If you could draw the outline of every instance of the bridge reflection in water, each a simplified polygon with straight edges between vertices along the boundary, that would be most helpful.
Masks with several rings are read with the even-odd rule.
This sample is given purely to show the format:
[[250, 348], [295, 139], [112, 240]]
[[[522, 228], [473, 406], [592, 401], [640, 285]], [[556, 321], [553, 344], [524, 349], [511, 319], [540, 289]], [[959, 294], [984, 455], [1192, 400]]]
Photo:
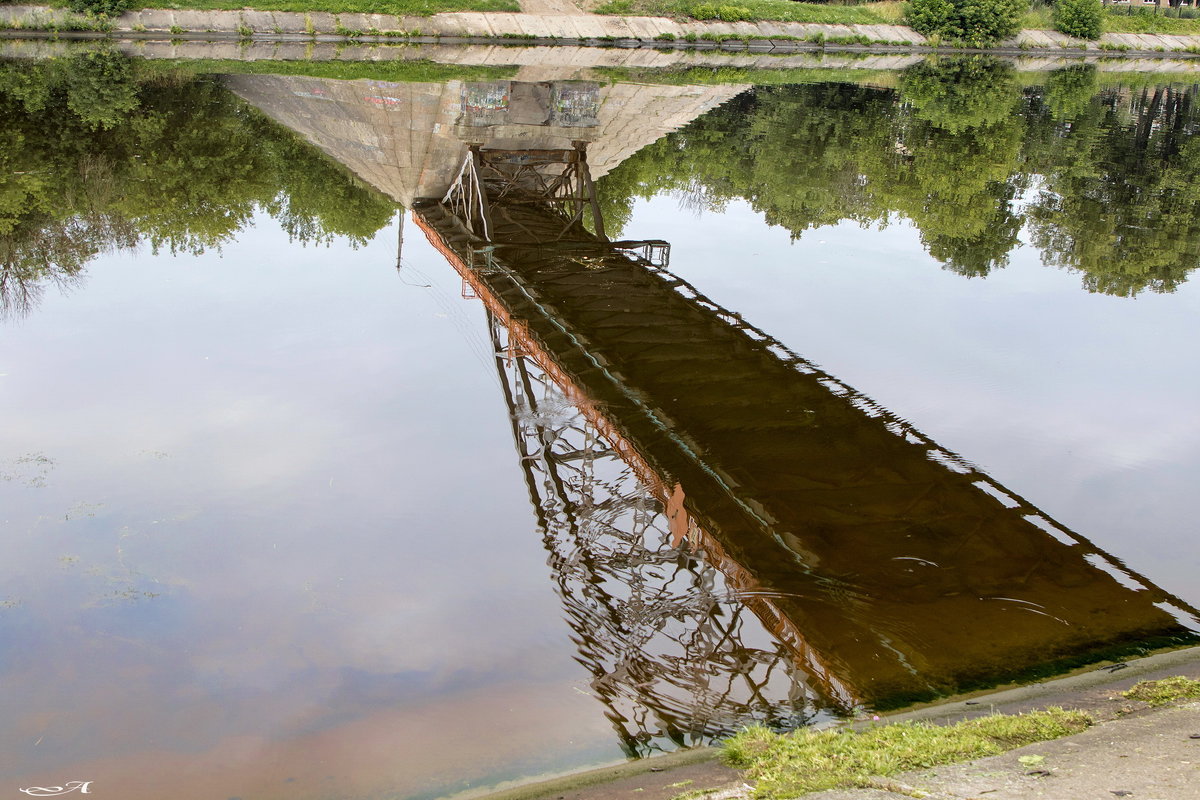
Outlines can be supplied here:
[[[670, 273], [667, 242], [609, 242], [595, 198], [589, 153], [606, 152], [603, 171], [666, 130], [642, 125], [640, 138], [628, 136], [628, 89], [584, 83], [503, 81], [426, 90], [408, 123], [385, 122], [418, 144], [404, 150], [390, 190], [487, 307], [493, 345], [523, 469], [579, 655], [628, 753], [638, 755], [666, 743], [702, 742], [757, 719], [785, 728], [864, 706], [886, 708], [1084, 663], [1132, 648], [1191, 639], [1198, 614], [906, 423]], [[311, 85], [283, 93], [258, 78], [239, 78], [231, 87], [371, 180], [393, 150], [347, 148], [345, 120], [380, 112]], [[694, 116], [722, 100], [684, 87], [669, 99]], [[315, 113], [294, 98], [320, 95]], [[419, 110], [440, 122], [420, 131]]]

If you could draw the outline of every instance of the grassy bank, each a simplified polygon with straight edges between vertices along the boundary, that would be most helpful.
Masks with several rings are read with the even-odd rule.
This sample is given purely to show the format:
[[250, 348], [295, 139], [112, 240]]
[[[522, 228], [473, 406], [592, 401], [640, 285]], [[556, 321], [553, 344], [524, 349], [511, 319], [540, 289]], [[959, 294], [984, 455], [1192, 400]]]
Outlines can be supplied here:
[[733, 766], [745, 769], [748, 777], [756, 781], [756, 797], [786, 798], [833, 788], [887, 788], [886, 778], [905, 772], [995, 755], [1032, 743], [1054, 739], [1080, 732], [1094, 724], [1094, 718], [1085, 712], [1052, 708], [1015, 716], [995, 715], [944, 726], [917, 723], [897, 723], [860, 730], [835, 729], [778, 735], [763, 728], [751, 728], [725, 742], [724, 758]]
[[898, 73], [894, 71], [845, 67], [826, 68], [822, 67], [777, 69], [730, 66], [719, 66], [682, 67], [666, 69], [610, 67], [600, 67], [595, 70], [611, 82], [623, 82], [677, 85], [712, 85], [751, 84], [756, 86], [835, 82], [886, 87], [894, 85]]
[[151, 62], [156, 66], [196, 74], [257, 74], [310, 77], [340, 80], [368, 80], [399, 83], [443, 83], [450, 80], [473, 81], [511, 80], [516, 74], [518, 67], [443, 64], [425, 60], [351, 61], [254, 60], [246, 61], [219, 59], [177, 59]]
[[[595, 13], [614, 15], [637, 15], [660, 16], [701, 20], [746, 21], [764, 20], [827, 24], [904, 24], [904, 2], [889, 0], [852, 5], [834, 5], [798, 2], [790, 0], [610, 0], [595, 9]], [[1200, 19], [1175, 18], [1144, 9], [1105, 10], [1104, 30], [1108, 33], [1200, 34]], [[1051, 9], [1047, 6], [1039, 6], [1026, 13], [1021, 28], [1034, 30], [1054, 30]]]
[[[827, 67], [757, 68], [730, 66], [682, 66], [662, 68], [597, 67], [595, 71], [611, 82], [677, 85], [715, 85], [748, 84], [758, 86], [818, 83], [842, 83], [879, 88], [896, 88], [902, 70], [856, 68], [852, 66]], [[1134, 89], [1172, 85], [1190, 85], [1193, 81], [1187, 74], [1107, 71], [1095, 73], [1096, 88], [1119, 87]], [[1019, 86], [1027, 88], [1044, 86], [1053, 72], [1031, 71], [1015, 73]], [[1145, 652], [1141, 648], [1131, 651], [1116, 651], [1104, 654], [1104, 659], [1120, 660], [1124, 658], [1144, 656]], [[1073, 664], [1058, 667], [1050, 673], [1067, 671], [1079, 665]], [[1177, 642], [1172, 642], [1167, 649], [1180, 646]], [[1094, 663], [1093, 657], [1084, 663]], [[1038, 674], [1035, 679], [1047, 677]]]
[[1123, 697], [1144, 702], [1152, 706], [1160, 706], [1187, 700], [1200, 699], [1200, 681], [1181, 676], [1166, 679], [1140, 682], [1129, 690], [1122, 693]]
[[[1200, 34], [1200, 18], [1181, 18], [1167, 15], [1166, 11], [1156, 14], [1152, 9], [1138, 8], [1106, 8], [1104, 14], [1104, 32], [1192, 35]], [[1050, 7], [1042, 6], [1027, 13], [1023, 23], [1023, 28], [1053, 29]], [[1185, 13], [1191, 13], [1191, 9], [1184, 9]]]
[[[714, 21], [777, 21], [823, 24], [904, 24], [905, 1], [885, 0], [850, 5], [798, 2], [791, 0], [608, 0], [592, 10], [597, 14], [621, 16], [649, 16]], [[519, 0], [166, 0], [159, 2], [150, 1], [134, 7], [180, 10], [240, 10], [379, 14], [425, 16], [441, 12], [467, 11], [482, 12], [520, 12]], [[1111, 33], [1132, 33], [1200, 35], [1200, 18], [1180, 18], [1142, 8], [1105, 8], [1104, 13], [1104, 31]], [[1038, 4], [1024, 15], [1021, 27], [1028, 30], [1054, 30], [1050, 6]], [[66, 8], [67, 0], [48, 0], [52, 7]]]
[[[729, 765], [746, 770], [746, 777], [755, 781], [755, 798], [790, 798], [813, 792], [842, 788], [870, 788], [905, 792], [888, 778], [908, 772], [998, 755], [1023, 746], [1079, 733], [1099, 722], [1089, 712], [1053, 707], [1018, 715], [998, 714], [940, 726], [921, 722], [902, 722], [855, 729], [837, 728], [820, 731], [802, 730], [781, 736], [759, 726], [745, 730], [724, 742], [722, 757]], [[1120, 695], [1155, 708], [1200, 699], [1200, 681], [1181, 676], [1140, 682]], [[1021, 764], [1036, 765], [1042, 757], [1030, 755], [1020, 757]], [[1128, 713], [1127, 709], [1101, 715], [1106, 720]]]
[[610, 0], [595, 9], [595, 13], [613, 15], [636, 15], [714, 19], [729, 21], [744, 20], [768, 20], [828, 24], [902, 24], [903, 2], [878, 2], [855, 5], [831, 5], [816, 3], [794, 2], [790, 0]]
[[1119, 13], [1105, 12], [1105, 32], [1193, 35], [1200, 34], [1200, 19], [1192, 19], [1169, 17], [1162, 15], [1156, 15], [1144, 9], [1138, 9], [1131, 13]]
[[[491, 12], [515, 12], [520, 10], [518, 0], [166, 0], [159, 2], [150, 1], [133, 6], [139, 8], [183, 10], [240, 10], [304, 12], [354, 13], [426, 16], [441, 12], [464, 11]], [[67, 2], [57, 0], [50, 5], [65, 7]]]

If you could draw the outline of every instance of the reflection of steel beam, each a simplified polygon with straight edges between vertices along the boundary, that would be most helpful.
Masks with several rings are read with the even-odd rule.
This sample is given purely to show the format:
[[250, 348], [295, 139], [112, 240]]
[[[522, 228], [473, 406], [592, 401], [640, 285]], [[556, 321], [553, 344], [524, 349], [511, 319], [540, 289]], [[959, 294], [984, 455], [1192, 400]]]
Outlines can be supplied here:
[[612, 242], [612, 246], [615, 250], [619, 250], [651, 267], [663, 269], [669, 268], [670, 256], [670, 244], [662, 240], [644, 240], [640, 241], [622, 241]]
[[492, 343], [522, 468], [581, 662], [592, 672], [591, 688], [603, 705], [628, 755], [643, 755], [669, 741], [679, 745], [698, 744], [732, 732], [753, 718], [779, 727], [792, 727], [811, 719], [815, 710], [790, 648], [764, 634], [738, 597], [741, 587], [730, 585], [709, 553], [697, 560], [672, 544], [662, 499], [654, 496], [582, 413], [573, 406], [536, 357], [489, 311]]
[[[887, 704], [1013, 677], [1051, 661], [1094, 657], [1113, 648], [1186, 633], [1180, 622], [1194, 623], [1195, 612], [1060, 525], [968, 463], [666, 271], [630, 257], [599, 240], [547, 247], [505, 220], [494, 237], [514, 244], [490, 244], [482, 269], [472, 268], [480, 245], [437, 205], [418, 205], [421, 227], [511, 330], [540, 348], [546, 369], [614, 445], [665, 502], [676, 497], [688, 520], [720, 544], [730, 575], [740, 566], [771, 600], [761, 616], [777, 612], [797, 633], [799, 658], [822, 667], [853, 698]], [[522, 221], [544, 212], [526, 205], [509, 212]], [[838, 693], [825, 681], [829, 701]]]
[[478, 147], [472, 145], [463, 161], [457, 176], [442, 199], [442, 203], [451, 208], [457, 217], [464, 222], [468, 230], [486, 240], [490, 240], [491, 223], [490, 206], [485, 188], [482, 182]]
[[492, 242], [494, 204], [499, 213], [514, 205], [537, 205], [550, 212], [541, 218], [550, 223], [531, 230], [527, 225], [521, 226], [527, 234], [542, 242], [590, 240], [591, 235], [584, 226], [584, 214], [590, 213], [593, 232], [602, 240], [606, 238], [595, 189], [587, 163], [586, 142], [576, 141], [572, 150], [517, 150], [485, 149], [478, 144], [471, 145], [456, 178], [442, 200], [475, 233]]
[[404, 225], [405, 211], [402, 207], [397, 210], [397, 237], [396, 260], [396, 267], [399, 271], [402, 267], [402, 259], [404, 239]]

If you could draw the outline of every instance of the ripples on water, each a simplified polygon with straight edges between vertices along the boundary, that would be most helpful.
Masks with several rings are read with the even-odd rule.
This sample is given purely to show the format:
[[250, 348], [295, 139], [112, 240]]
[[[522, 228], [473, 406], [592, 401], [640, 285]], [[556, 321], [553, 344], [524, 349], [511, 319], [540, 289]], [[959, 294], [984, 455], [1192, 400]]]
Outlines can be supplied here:
[[[98, 51], [45, 62], [0, 62], [5, 179], [0, 205], [4, 415], [12, 421], [0, 459], [7, 550], [0, 613], [6, 728], [0, 775], [20, 786], [84, 778], [133, 798], [172, 796], [423, 797], [716, 739], [752, 721], [789, 729], [1193, 640], [1196, 557], [1187, 498], [1196, 472], [1195, 371], [1187, 369], [1197, 298], [1186, 282], [1200, 255], [1200, 168], [1195, 85], [1149, 83], [1080, 66], [1033, 76], [985, 59], [933, 62], [860, 80], [754, 87], [708, 85], [702, 72], [657, 76], [612, 73], [610, 83], [515, 81], [511, 70], [476, 70], [432, 84], [257, 75], [205, 76]], [[460, 174], [459, 205], [437, 203]]]

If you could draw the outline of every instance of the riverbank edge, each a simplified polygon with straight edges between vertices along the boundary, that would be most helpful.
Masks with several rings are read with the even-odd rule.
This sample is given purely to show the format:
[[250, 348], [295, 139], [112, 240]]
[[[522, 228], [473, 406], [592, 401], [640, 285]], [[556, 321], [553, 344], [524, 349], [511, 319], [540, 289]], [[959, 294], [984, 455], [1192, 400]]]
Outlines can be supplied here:
[[[987, 714], [1016, 714], [1052, 706], [1090, 710], [1110, 700], [1110, 696], [1125, 690], [1142, 680], [1154, 680], [1180, 675], [1200, 679], [1200, 646], [1158, 653], [1118, 665], [1106, 665], [1051, 680], [996, 691], [960, 696], [883, 717], [883, 724], [920, 721], [947, 724]], [[577, 800], [602, 800], [617, 795], [611, 787], [653, 773], [654, 783], [671, 791], [655, 792], [652, 788], [634, 788], [643, 800], [660, 800], [680, 793], [683, 783], [690, 789], [698, 788], [696, 767], [715, 766], [722, 751], [716, 747], [701, 747], [682, 750], [656, 757], [624, 762], [526, 783], [497, 791], [456, 796], [455, 800]], [[873, 721], [848, 723], [857, 727], [881, 723]], [[740, 773], [725, 767], [727, 780]], [[1150, 714], [1168, 710], [1170, 706], [1143, 711]], [[622, 795], [630, 789], [623, 787]]]
[[669, 18], [578, 14], [447, 12], [426, 17], [351, 13], [144, 9], [104, 20], [40, 5], [0, 5], [0, 35], [15, 37], [106, 38], [156, 40], [297, 41], [357, 43], [520, 44], [540, 46], [590, 46], [783, 53], [826, 50], [871, 53], [990, 53], [1000, 55], [1026, 55], [1187, 58], [1200, 57], [1200, 36], [1105, 33], [1098, 41], [1079, 40], [1054, 31], [1027, 30], [989, 49], [936, 46], [910, 28], [896, 25], [837, 25], [765, 21], [755, 22], [678, 21]]

